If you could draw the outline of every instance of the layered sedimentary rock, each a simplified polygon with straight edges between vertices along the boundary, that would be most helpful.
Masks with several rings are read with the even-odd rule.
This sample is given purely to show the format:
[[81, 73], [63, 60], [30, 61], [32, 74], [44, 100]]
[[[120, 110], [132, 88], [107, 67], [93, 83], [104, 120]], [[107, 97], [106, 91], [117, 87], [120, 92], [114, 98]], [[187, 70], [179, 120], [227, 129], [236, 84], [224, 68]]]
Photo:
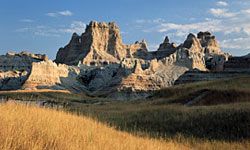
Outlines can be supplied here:
[[117, 99], [131, 99], [138, 98], [142, 96], [146, 96], [150, 94], [150, 91], [156, 90], [173, 85], [176, 79], [186, 71], [189, 69], [182, 66], [174, 65], [171, 61], [159, 62], [155, 59], [150, 61], [146, 61], [141, 59], [133, 58], [127, 58], [122, 61], [121, 64], [115, 64], [109, 65], [102, 67], [91, 67], [81, 66], [81, 72], [79, 76], [79, 81], [89, 90], [90, 90], [92, 95], [106, 96], [111, 97]]
[[246, 71], [250, 72], [250, 56], [248, 53], [248, 55], [240, 57], [229, 57], [227, 62], [225, 62], [224, 66], [224, 70], [227, 71]]
[[5, 55], [0, 55], [0, 70], [4, 71], [15, 70], [26, 70], [31, 68], [33, 62], [38, 62], [46, 60], [48, 60], [48, 57], [45, 55], [37, 54], [33, 54], [28, 52], [22, 51], [24, 52], [18, 53], [10, 52]]
[[64, 65], [56, 65], [58, 64], [51, 62], [53, 61], [43, 61], [45, 62], [33, 63], [32, 66], [31, 72], [28, 79], [23, 86], [24, 89], [31, 89], [44, 88], [61, 84], [61, 82], [60, 78], [65, 78], [69, 75], [68, 66]]
[[202, 47], [204, 48], [204, 52], [207, 54], [220, 54], [224, 53], [222, 52], [216, 39], [215, 36], [214, 36], [209, 32], [200, 32], [197, 34], [197, 38], [198, 38], [200, 42]]
[[66, 90], [64, 89], [69, 90], [75, 92], [79, 92], [84, 91], [84, 87], [77, 82], [77, 77], [80, 72], [79, 68], [77, 67], [72, 67], [65, 65], [57, 64], [49, 60], [50, 61], [45, 61], [32, 64], [32, 68], [29, 76], [22, 87], [22, 89], [30, 89], [34, 90], [41, 89], [53, 89], [57, 90], [59, 89]]
[[106, 94], [110, 93], [114, 96], [113, 90], [134, 93], [137, 91], [147, 91], [159, 89], [173, 85], [177, 79], [183, 75], [186, 71], [196, 69], [203, 71], [213, 70], [223, 70], [223, 66], [226, 59], [224, 54], [221, 50], [214, 36], [208, 32], [199, 32], [196, 37], [194, 34], [189, 34], [183, 44], [178, 46], [174, 43], [170, 43], [169, 37], [165, 38], [163, 42], [159, 47], [157, 51], [152, 52], [148, 52], [145, 40], [129, 45], [123, 44], [121, 38], [118, 26], [114, 23], [103, 23], [91, 22], [87, 27], [85, 32], [80, 36], [73, 34], [71, 41], [66, 47], [60, 49], [57, 55], [56, 62], [71, 65], [75, 65], [80, 64], [81, 72], [78, 77], [79, 81], [90, 91], [96, 94]]
[[[166, 37], [159, 47], [157, 51], [148, 51], [146, 40], [138, 41], [130, 45], [123, 44], [118, 25], [114, 23], [105, 23], [91, 22], [87, 27], [85, 33], [78, 35], [74, 33], [68, 45], [58, 51], [55, 63], [49, 60], [44, 55], [22, 54], [21, 59], [19, 54], [8, 54], [8, 59], [0, 59], [0, 68], [2, 65], [2, 73], [0, 70], [0, 89], [7, 83], [15, 82], [16, 87], [24, 89], [62, 89], [69, 90], [73, 92], [83, 92], [95, 96], [100, 96], [111, 97], [117, 99], [123, 99], [140, 98], [149, 95], [151, 91], [171, 86], [175, 84], [207, 80], [213, 80], [218, 78], [231, 77], [239, 74], [238, 72], [226, 71], [241, 68], [249, 68], [249, 56], [242, 57], [238, 58], [234, 57], [228, 59], [229, 55], [222, 52], [216, 39], [210, 32], [201, 32], [196, 35], [190, 33], [184, 42], [178, 46]], [[8, 66], [12, 62], [17, 62], [16, 65], [12, 65]], [[25, 69], [14, 72], [16, 68]], [[221, 75], [216, 72], [223, 72]], [[16, 61], [10, 61], [11, 59]]]
[[34, 62], [38, 62], [46, 60], [48, 60], [48, 58], [46, 55], [34, 54], [26, 52], [16, 53], [10, 52], [5, 55], [1, 55], [0, 58], [0, 90], [13, 90], [20, 89], [22, 85], [27, 79], [29, 74], [32, 67], [32, 63]]
[[150, 61], [149, 65], [147, 69], [143, 69], [141, 64], [140, 61], [136, 61], [135, 66], [134, 64], [134, 69], [131, 74], [126, 77], [122, 79], [121, 83], [119, 86], [119, 90], [124, 90], [129, 89], [133, 91], [144, 91], [162, 89], [160, 88], [171, 86], [178, 77], [186, 71], [189, 69], [187, 67], [171, 64], [164, 64], [163, 62], [155, 60]]
[[26, 71], [0, 71], [0, 90], [15, 90], [20, 89], [22, 85], [28, 77], [28, 72]]
[[168, 37], [169, 36], [166, 36], [163, 43], [161, 43], [158, 49], [155, 54], [156, 54], [156, 58], [159, 59], [161, 59], [167, 57], [172, 54], [176, 52], [177, 48], [177, 45], [174, 43], [170, 43], [170, 41]]
[[109, 23], [104, 23], [92, 22], [86, 27], [86, 31], [80, 36], [74, 33], [68, 45], [67, 44], [64, 48], [60, 48], [57, 54], [55, 62], [58, 63], [63, 63], [69, 65], [77, 65], [79, 62], [83, 64], [90, 65], [96, 65], [103, 64], [116, 63], [123, 59], [127, 57], [131, 57], [139, 50], [143, 52], [147, 52], [147, 46], [145, 41], [140, 42], [136, 42], [135, 44], [130, 45], [126, 45], [122, 43], [122, 39], [120, 33], [119, 27], [113, 22]]
[[205, 63], [204, 54], [204, 50], [201, 45], [199, 40], [195, 35], [191, 34], [189, 34], [184, 42], [178, 49], [176, 53], [177, 61], [178, 64], [181, 65], [185, 66], [191, 69], [193, 69], [206, 70]]
[[250, 75], [250, 72], [242, 72], [238, 70], [234, 70], [218, 72], [211, 72], [195, 70], [191, 70], [187, 71], [178, 78], [174, 83], [174, 85], [190, 83], [198, 82], [203, 81], [211, 81], [221, 79], [230, 78], [240, 76]]
[[213, 35], [209, 32], [199, 32], [197, 35], [197, 37], [199, 40], [204, 51], [205, 56], [205, 60], [207, 69], [211, 70], [212, 71], [223, 71], [224, 69], [224, 63], [228, 60], [229, 54], [222, 52], [218, 43], [214, 35]]

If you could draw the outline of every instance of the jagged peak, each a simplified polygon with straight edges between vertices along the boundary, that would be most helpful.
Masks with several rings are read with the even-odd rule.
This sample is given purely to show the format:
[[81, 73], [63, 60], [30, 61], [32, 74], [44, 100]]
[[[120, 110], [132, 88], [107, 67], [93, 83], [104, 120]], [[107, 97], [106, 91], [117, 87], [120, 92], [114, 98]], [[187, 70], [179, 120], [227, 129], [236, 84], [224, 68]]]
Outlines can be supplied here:
[[145, 39], [140, 40], [142, 41], [137, 41], [133, 44], [140, 45], [142, 45], [140, 46], [144, 49], [148, 49], [148, 47], [147, 43]]
[[11, 52], [7, 52], [5, 56], [13, 56], [24, 57], [28, 57], [32, 58], [46, 61], [47, 59], [48, 61], [48, 56], [45, 54], [35, 54], [24, 50], [20, 52], [19, 53], [10, 51]]
[[75, 31], [72, 35], [72, 37], [79, 37], [79, 36]]
[[189, 39], [196, 38], [196, 37], [193, 33], [189, 33], [187, 37], [187, 39]]
[[142, 39], [141, 43], [146, 43], [147, 44], [146, 40], [144, 39]]
[[119, 29], [118, 25], [114, 22], [107, 22], [109, 23], [103, 22], [92, 21], [88, 24], [90, 25], [87, 25], [87, 28], [91, 28], [89, 27], [94, 28], [106, 28]]
[[144, 39], [140, 40], [142, 41], [136, 41], [135, 44], [147, 44], [146, 40]]
[[169, 43], [170, 41], [168, 36], [166, 36], [163, 43]]
[[183, 44], [183, 47], [190, 49], [193, 45], [196, 49], [201, 49], [201, 45], [199, 40], [198, 39], [193, 33], [189, 33], [189, 34]]
[[81, 38], [77, 33], [73, 33], [71, 38], [70, 43], [80, 43], [80, 38]]
[[209, 36], [209, 37], [212, 36], [211, 32], [207, 31], [203, 32], [201, 30], [197, 35], [197, 36], [200, 40], [201, 38]]

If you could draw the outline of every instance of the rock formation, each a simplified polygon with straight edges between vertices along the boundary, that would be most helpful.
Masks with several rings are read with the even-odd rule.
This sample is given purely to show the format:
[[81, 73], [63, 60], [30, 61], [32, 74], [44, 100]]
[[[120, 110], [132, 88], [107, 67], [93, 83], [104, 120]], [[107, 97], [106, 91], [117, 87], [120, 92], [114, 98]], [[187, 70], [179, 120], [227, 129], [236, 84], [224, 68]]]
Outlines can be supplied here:
[[245, 71], [250, 72], [250, 56], [248, 53], [248, 55], [240, 57], [232, 57], [232, 56], [227, 59], [229, 60], [225, 62], [224, 65], [224, 70], [229, 71]]
[[199, 39], [194, 35], [190, 33], [187, 37], [187, 38], [182, 45], [180, 45], [176, 53], [177, 61], [178, 64], [181, 65], [185, 66], [191, 69], [193, 69], [206, 70], [205, 61], [205, 57], [204, 50], [201, 45]]
[[[196, 81], [210, 80], [226, 77], [231, 77], [238, 73], [233, 73], [231, 71], [239, 68], [245, 72], [249, 72], [249, 56], [241, 57], [229, 57], [230, 55], [222, 52], [216, 39], [210, 32], [199, 32], [196, 36], [190, 33], [184, 42], [178, 46], [174, 43], [171, 43], [167, 36], [159, 47], [157, 51], [148, 51], [147, 44], [145, 40], [135, 42], [134, 44], [128, 45], [123, 44], [118, 26], [114, 23], [104, 23], [92, 22], [86, 27], [86, 31], [81, 35], [74, 33], [68, 45], [58, 51], [55, 62], [50, 61], [45, 55], [35, 55], [25, 52], [18, 54], [9, 53], [4, 56], [0, 56], [0, 90], [22, 89], [63, 89], [78, 93], [83, 92], [95, 96], [100, 96], [111, 97], [117, 99], [123, 99], [140, 98], [149, 95], [151, 91], [171, 86], [177, 84]], [[216, 72], [223, 72], [220, 76]]]
[[27, 52], [15, 53], [10, 52], [5, 55], [1, 55], [0, 58], [0, 90], [13, 90], [20, 89], [22, 85], [28, 77], [30, 71], [32, 67], [32, 63], [34, 62], [38, 62], [46, 60], [48, 60], [48, 57], [45, 55], [36, 54], [32, 54]]
[[204, 49], [204, 52], [207, 54], [222, 54], [222, 52], [216, 39], [215, 36], [214, 36], [209, 32], [199, 32], [197, 35], [197, 37], [200, 41], [201, 45]]
[[[178, 46], [174, 43], [171, 43], [167, 36], [156, 52], [148, 52], [145, 40], [131, 45], [127, 45], [123, 44], [121, 38], [118, 26], [113, 23], [108, 24], [104, 23], [91, 22], [87, 27], [85, 32], [80, 36], [73, 34], [71, 41], [66, 47], [59, 50], [56, 61], [58, 63], [62, 63], [71, 65], [82, 64], [79, 66], [84, 66], [79, 76], [81, 83], [88, 89], [96, 94], [98, 93], [107, 94], [109, 91], [113, 97], [115, 92], [110, 92], [113, 90], [107, 90], [108, 88], [119, 91], [144, 91], [155, 90], [173, 85], [178, 78], [188, 70], [197, 69], [203, 71], [208, 71], [206, 60], [210, 60], [214, 66], [218, 71], [224, 63], [220, 58], [225, 55], [220, 49], [215, 37], [210, 32], [202, 32], [198, 33], [197, 37], [193, 34], [189, 34], [183, 44]], [[93, 66], [92, 68], [86, 67], [87, 66]]]
[[32, 64], [32, 68], [30, 74], [28, 78], [25, 82], [22, 87], [22, 89], [34, 90], [41, 89], [45, 89], [64, 90], [68, 90], [74, 92], [78, 92], [85, 91], [85, 87], [80, 84], [77, 80], [77, 77], [80, 72], [79, 68], [77, 67], [73, 67], [65, 65], [60, 64], [58, 65], [50, 60], [49, 61], [45, 61]]
[[79, 62], [83, 64], [90, 65], [96, 65], [114, 63], [118, 62], [124, 58], [128, 57], [132, 57], [137, 50], [147, 51], [147, 46], [145, 41], [140, 42], [136, 42], [135, 44], [130, 45], [126, 45], [122, 43], [122, 39], [120, 33], [119, 28], [114, 22], [108, 23], [100, 23], [92, 21], [86, 28], [86, 31], [80, 36], [74, 33], [68, 45], [67, 44], [64, 48], [60, 48], [57, 54], [55, 62], [58, 63], [63, 63], [69, 65], [77, 65]]
[[156, 57], [157, 59], [161, 59], [167, 57], [175, 52], [176, 52], [177, 48], [177, 45], [174, 43], [170, 43], [170, 41], [168, 37], [169, 36], [166, 36], [164, 42], [161, 44], [160, 45], [157, 51], [156, 52]]
[[26, 70], [31, 68], [33, 62], [39, 62], [41, 61], [48, 60], [48, 57], [45, 55], [38, 54], [34, 54], [23, 51], [24, 52], [18, 53], [16, 53], [10, 52], [5, 55], [0, 55], [0, 70], [4, 71], [15, 70]]
[[22, 85], [28, 77], [28, 72], [26, 71], [0, 71], [0, 90], [15, 90], [20, 89]]

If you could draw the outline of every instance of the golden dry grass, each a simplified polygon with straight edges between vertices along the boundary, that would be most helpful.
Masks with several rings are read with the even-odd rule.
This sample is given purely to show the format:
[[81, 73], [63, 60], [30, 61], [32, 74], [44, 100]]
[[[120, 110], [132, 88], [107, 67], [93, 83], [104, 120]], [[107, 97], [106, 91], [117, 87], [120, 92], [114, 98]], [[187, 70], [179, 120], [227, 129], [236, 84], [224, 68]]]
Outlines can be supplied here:
[[[55, 110], [39, 108], [38, 107], [22, 105], [13, 103], [0, 104], [0, 149], [2, 150], [16, 149], [20, 150], [33, 149], [38, 150], [42, 149], [75, 150], [81, 149], [88, 150], [135, 150], [133, 149], [140, 150], [166, 150], [168, 149], [173, 150], [178, 149], [182, 150], [189, 149], [223, 149], [227, 150], [234, 149], [244, 150], [250, 148], [250, 142], [248, 141], [229, 143], [231, 142], [210, 141], [206, 141], [194, 139], [174, 139], [165, 141], [147, 138], [137, 137], [127, 133], [121, 132], [88, 118], [76, 116], [65, 112], [59, 112]], [[182, 141], [181, 143], [176, 141]]]
[[110, 150], [119, 149], [117, 150], [127, 149], [131, 150], [136, 149], [141, 149], [145, 150], [148, 149], [152, 150], [163, 149], [188, 149], [188, 148], [173, 142], [167, 142], [144, 138], [139, 138], [126, 133], [120, 132], [99, 123], [90, 119], [52, 110], [10, 103], [8, 104], [0, 105], [0, 149], [45, 149], [76, 150], [80, 149], [103, 150]]

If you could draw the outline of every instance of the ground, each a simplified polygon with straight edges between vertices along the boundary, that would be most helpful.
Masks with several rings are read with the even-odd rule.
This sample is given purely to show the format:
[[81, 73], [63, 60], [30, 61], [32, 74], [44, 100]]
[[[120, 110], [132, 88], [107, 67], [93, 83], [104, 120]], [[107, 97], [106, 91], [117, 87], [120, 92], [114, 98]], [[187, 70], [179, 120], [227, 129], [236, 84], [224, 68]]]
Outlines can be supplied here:
[[90, 118], [113, 127], [117, 130], [125, 131], [136, 136], [147, 137], [174, 141], [182, 145], [201, 148], [203, 146], [207, 146], [208, 150], [214, 147], [221, 149], [227, 149], [235, 146], [239, 149], [245, 149], [249, 148], [250, 132], [250, 77], [239, 77], [235, 78], [214, 81], [194, 83], [190, 84], [176, 86], [158, 91], [153, 95], [147, 99], [132, 101], [117, 101], [103, 98], [89, 97], [83, 94], [73, 94], [65, 92], [46, 91], [34, 92], [17, 92], [13, 93], [3, 92], [0, 93], [0, 98], [5, 99], [17, 99], [21, 101], [49, 101], [49, 103], [55, 103], [55, 106], [65, 104], [59, 109], [71, 113]]

